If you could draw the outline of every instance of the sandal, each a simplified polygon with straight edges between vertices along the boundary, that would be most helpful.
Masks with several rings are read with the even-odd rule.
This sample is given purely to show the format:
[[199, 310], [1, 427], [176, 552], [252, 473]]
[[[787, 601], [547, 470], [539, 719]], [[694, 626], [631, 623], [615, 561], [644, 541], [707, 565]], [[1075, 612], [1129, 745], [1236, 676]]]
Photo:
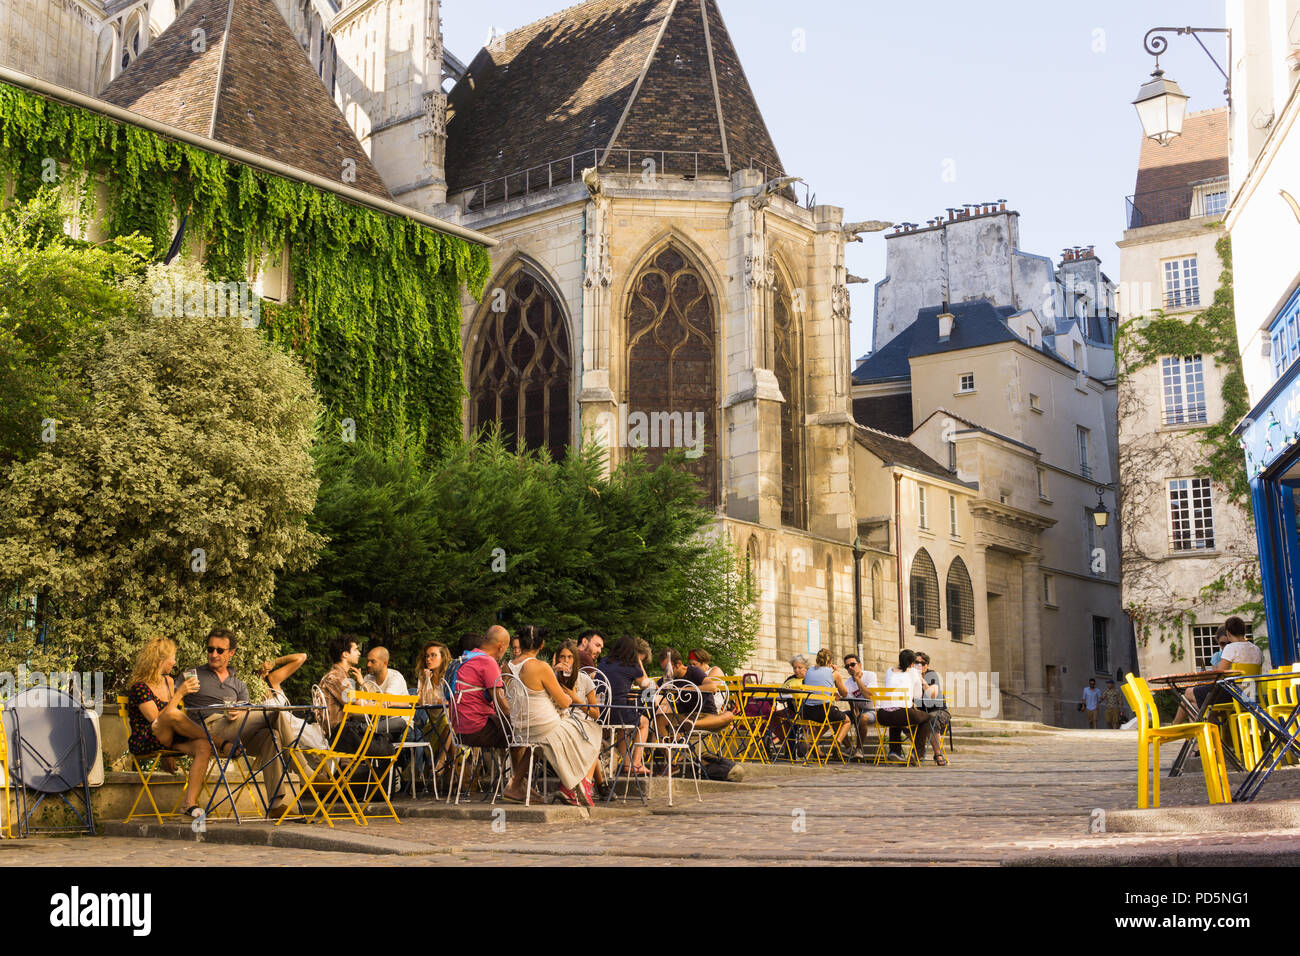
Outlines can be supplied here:
[[193, 819], [203, 816], [204, 812], [202, 807], [198, 805], [192, 805], [182, 808], [179, 812], [181, 816]]
[[948, 761], [946, 757], [938, 755], [935, 755], [934, 759], [937, 766], [948, 766]]

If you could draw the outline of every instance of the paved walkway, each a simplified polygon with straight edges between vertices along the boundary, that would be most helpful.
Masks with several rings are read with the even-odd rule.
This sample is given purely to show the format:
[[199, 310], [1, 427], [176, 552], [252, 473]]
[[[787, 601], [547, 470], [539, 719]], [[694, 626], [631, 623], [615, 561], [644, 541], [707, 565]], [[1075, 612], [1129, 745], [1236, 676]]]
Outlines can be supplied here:
[[[521, 822], [507, 806], [502, 820], [405, 819], [403, 823], [377, 822], [361, 834], [349, 824], [338, 829], [356, 844], [384, 837], [386, 852], [374, 853], [190, 843], [141, 837], [43, 838], [0, 843], [0, 865], [151, 865], [164, 858], [171, 864], [242, 865], [565, 865], [598, 855], [602, 864], [645, 866], [740, 864], [755, 861], [801, 864], [886, 865], [1116, 862], [1191, 861], [1198, 853], [1270, 854], [1273, 862], [1300, 858], [1300, 830], [1194, 836], [1090, 833], [1092, 810], [1136, 807], [1136, 736], [1125, 732], [1065, 731], [1047, 734], [959, 742], [949, 767], [898, 768], [856, 765], [818, 769], [755, 771], [749, 783], [710, 792], [698, 803], [689, 780], [681, 783], [674, 808], [667, 808], [661, 779], [650, 812], [613, 810], [555, 823]], [[1165, 806], [1205, 804], [1201, 778], [1193, 763], [1192, 774], [1166, 787]], [[296, 826], [292, 829], [309, 837], [325, 828]]]

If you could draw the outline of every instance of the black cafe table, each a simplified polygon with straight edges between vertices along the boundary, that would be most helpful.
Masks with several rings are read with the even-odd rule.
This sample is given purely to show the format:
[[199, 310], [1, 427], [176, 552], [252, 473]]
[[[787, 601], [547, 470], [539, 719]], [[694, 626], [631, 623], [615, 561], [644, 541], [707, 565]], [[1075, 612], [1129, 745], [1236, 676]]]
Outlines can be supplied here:
[[[242, 702], [234, 704], [205, 705], [187, 708], [186, 712], [202, 727], [213, 751], [212, 759], [216, 766], [218, 778], [204, 810], [204, 817], [209, 819], [216, 810], [228, 802], [236, 824], [242, 823], [237, 804], [237, 795], [250, 785], [262, 811], [262, 819], [268, 818], [270, 808], [261, 789], [256, 783], [256, 774], [265, 774], [271, 762], [255, 769], [250, 755], [243, 742], [244, 731], [252, 714], [261, 714], [267, 730], [271, 734], [276, 748], [273, 760], [281, 762], [282, 780], [287, 783], [291, 771], [287, 751], [297, 746], [305, 727], [307, 714], [317, 708], [312, 705], [285, 705], [271, 702], [260, 704]], [[228, 753], [223, 757], [212, 735], [207, 718], [215, 714], [224, 714], [239, 722], [239, 733], [235, 735]], [[284, 741], [276, 731], [277, 717], [281, 713], [295, 714], [303, 718], [294, 741]], [[237, 759], [242, 759], [244, 777], [233, 789], [227, 776], [228, 768]]]
[[1300, 676], [1294, 673], [1229, 676], [1216, 682], [1243, 710], [1253, 715], [1261, 730], [1268, 731], [1269, 742], [1263, 751], [1261, 759], [1251, 768], [1233, 796], [1233, 802], [1251, 802], [1258, 794], [1268, 778], [1290, 749], [1300, 757], [1300, 706], [1294, 708], [1284, 721], [1279, 722], [1261, 701], [1258, 691], [1252, 696], [1247, 693], [1248, 688], [1280, 680], [1296, 681]]

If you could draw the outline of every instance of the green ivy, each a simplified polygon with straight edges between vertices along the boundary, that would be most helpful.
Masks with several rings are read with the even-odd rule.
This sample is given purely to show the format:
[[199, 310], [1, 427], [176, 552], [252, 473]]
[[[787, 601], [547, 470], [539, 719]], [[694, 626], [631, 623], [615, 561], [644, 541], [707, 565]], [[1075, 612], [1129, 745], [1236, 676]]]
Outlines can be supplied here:
[[[461, 439], [463, 386], [460, 335], [462, 287], [479, 299], [490, 271], [487, 249], [406, 219], [345, 202], [332, 193], [231, 162], [204, 150], [0, 83], [0, 179], [13, 184], [17, 200], [30, 198], [54, 172], [82, 199], [82, 219], [101, 218], [111, 238], [138, 232], [158, 251], [167, 249], [180, 216], [189, 215], [185, 246], [192, 252], [196, 236], [204, 242], [204, 267], [214, 281], [243, 281], [253, 253], [289, 247], [293, 294], [288, 304], [262, 303], [263, 330], [269, 339], [298, 355], [312, 371], [331, 431], [344, 419], [354, 420], [357, 436], [382, 444], [408, 445], [440, 457]], [[98, 183], [107, 183], [107, 210], [95, 209]]]
[[[1253, 534], [1253, 518], [1248, 477], [1242, 447], [1232, 431], [1250, 409], [1238, 344], [1234, 306], [1231, 241], [1226, 234], [1215, 243], [1221, 266], [1220, 283], [1211, 306], [1190, 321], [1157, 310], [1154, 317], [1141, 316], [1119, 325], [1116, 353], [1125, 359], [1119, 373], [1121, 380], [1159, 361], [1162, 356], [1208, 355], [1224, 373], [1221, 388], [1224, 412], [1220, 418], [1199, 429], [1199, 441], [1207, 452], [1194, 468], [1195, 475], [1208, 478], [1227, 491], [1227, 499], [1244, 511]], [[1153, 608], [1132, 604], [1127, 609], [1144, 645], [1155, 628], [1162, 638], [1171, 633], [1173, 660], [1183, 657], [1181, 637], [1184, 625], [1196, 623], [1196, 614], [1188, 608], [1158, 612]], [[1201, 587], [1200, 600], [1209, 601], [1238, 588], [1255, 597], [1261, 594], [1257, 567], [1254, 573], [1229, 572]], [[1257, 630], [1264, 613], [1262, 603], [1252, 599], [1233, 611], [1253, 615]]]

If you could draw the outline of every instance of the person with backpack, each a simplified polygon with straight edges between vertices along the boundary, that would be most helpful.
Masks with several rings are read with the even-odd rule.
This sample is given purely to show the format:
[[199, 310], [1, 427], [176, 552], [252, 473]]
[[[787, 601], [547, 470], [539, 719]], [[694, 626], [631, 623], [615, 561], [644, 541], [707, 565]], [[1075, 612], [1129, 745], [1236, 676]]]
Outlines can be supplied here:
[[[496, 715], [497, 705], [508, 722], [510, 710], [504, 694], [500, 663], [510, 642], [509, 632], [501, 625], [492, 625], [479, 640], [478, 647], [468, 651], [448, 669], [447, 680], [451, 690], [452, 725], [462, 745], [466, 747], [491, 749], [509, 749], [506, 733]], [[528, 795], [524, 791], [526, 776], [524, 762], [526, 752], [525, 748], [512, 748], [510, 752], [512, 771], [510, 782], [503, 791], [503, 796], [508, 802], [523, 803]]]

